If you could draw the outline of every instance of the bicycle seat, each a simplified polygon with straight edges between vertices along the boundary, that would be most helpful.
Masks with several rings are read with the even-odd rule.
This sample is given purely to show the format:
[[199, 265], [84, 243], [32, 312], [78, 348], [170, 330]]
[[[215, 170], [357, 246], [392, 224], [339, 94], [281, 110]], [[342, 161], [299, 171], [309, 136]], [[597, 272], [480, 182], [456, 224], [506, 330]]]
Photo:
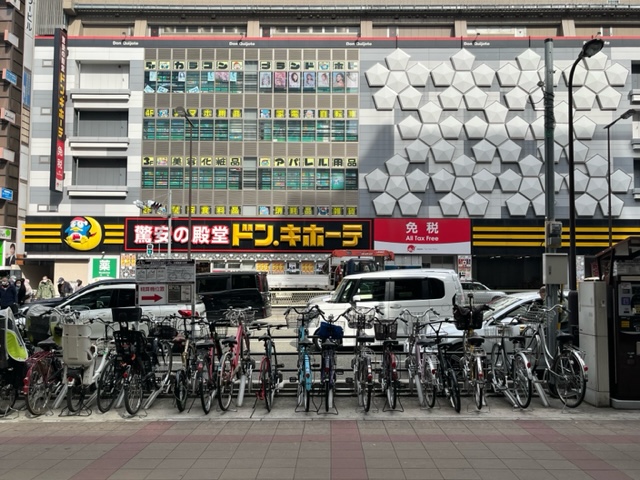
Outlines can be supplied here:
[[560, 346], [564, 345], [573, 341], [573, 335], [569, 333], [565, 332], [558, 332], [556, 338], [557, 341]]
[[337, 342], [334, 339], [330, 338], [325, 338], [322, 343], [323, 348], [325, 346], [330, 347], [337, 346]]
[[203, 340], [196, 342], [196, 348], [210, 348], [215, 346], [215, 344], [212, 340], [208, 339], [207, 340]]
[[313, 345], [313, 341], [306, 337], [305, 338], [299, 341], [298, 343], [301, 345], [305, 346], [309, 346]]
[[417, 340], [416, 343], [419, 346], [425, 346], [432, 345], [438, 343], [436, 339], [430, 338], [421, 338]]
[[61, 347], [53, 340], [53, 337], [50, 337], [46, 339], [39, 342], [38, 342], [37, 346], [43, 350], [47, 351], [55, 350]]
[[472, 337], [468, 337], [467, 342], [471, 345], [475, 347], [478, 347], [483, 344], [485, 340], [484, 337], [478, 336], [474, 336]]
[[236, 345], [237, 343], [237, 339], [234, 337], [228, 337], [221, 340], [220, 343], [224, 345]]
[[356, 338], [356, 342], [363, 343], [370, 343], [375, 341], [375, 337], [371, 335], [361, 335], [357, 337]]

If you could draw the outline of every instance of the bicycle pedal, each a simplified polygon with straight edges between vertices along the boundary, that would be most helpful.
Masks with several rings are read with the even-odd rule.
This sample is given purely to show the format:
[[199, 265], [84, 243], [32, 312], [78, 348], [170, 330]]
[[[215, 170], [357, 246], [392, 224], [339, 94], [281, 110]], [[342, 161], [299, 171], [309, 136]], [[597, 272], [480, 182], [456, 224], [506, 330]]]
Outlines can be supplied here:
[[276, 363], [276, 368], [281, 369], [285, 367], [284, 363], [278, 363], [277, 365]]

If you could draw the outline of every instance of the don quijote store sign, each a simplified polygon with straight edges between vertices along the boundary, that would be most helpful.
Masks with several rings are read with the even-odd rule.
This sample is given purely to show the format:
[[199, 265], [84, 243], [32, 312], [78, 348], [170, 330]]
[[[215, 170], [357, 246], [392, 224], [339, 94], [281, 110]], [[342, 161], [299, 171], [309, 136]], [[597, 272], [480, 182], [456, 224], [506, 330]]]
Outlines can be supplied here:
[[[172, 220], [172, 251], [187, 251], [190, 241], [192, 252], [281, 252], [311, 253], [330, 252], [337, 249], [370, 249], [372, 241], [372, 219], [347, 220], [295, 219], [278, 220], [256, 219], [250, 218], [236, 219], [202, 218], [193, 218], [190, 233], [187, 219]], [[167, 221], [162, 219], [126, 218], [125, 223], [125, 252], [144, 252], [148, 244], [166, 246], [169, 240], [169, 231]]]
[[455, 255], [467, 255], [471, 253], [471, 225], [469, 219], [374, 219], [374, 248], [392, 251], [397, 254], [432, 254]]

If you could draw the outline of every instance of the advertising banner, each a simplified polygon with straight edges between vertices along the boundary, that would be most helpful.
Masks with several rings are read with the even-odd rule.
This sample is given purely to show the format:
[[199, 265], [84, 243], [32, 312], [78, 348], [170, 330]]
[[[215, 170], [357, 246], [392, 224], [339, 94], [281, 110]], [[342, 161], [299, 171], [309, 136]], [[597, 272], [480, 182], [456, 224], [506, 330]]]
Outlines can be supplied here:
[[467, 255], [471, 253], [471, 224], [469, 219], [417, 219], [374, 219], [374, 248], [388, 250], [398, 254], [431, 254], [454, 255]]

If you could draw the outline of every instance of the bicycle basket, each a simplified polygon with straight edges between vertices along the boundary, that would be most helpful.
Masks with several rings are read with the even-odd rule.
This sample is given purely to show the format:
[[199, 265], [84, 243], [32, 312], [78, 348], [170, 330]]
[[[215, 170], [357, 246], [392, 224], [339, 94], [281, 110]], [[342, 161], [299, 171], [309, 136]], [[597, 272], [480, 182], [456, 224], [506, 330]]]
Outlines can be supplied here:
[[210, 328], [212, 327], [218, 337], [224, 338], [228, 336], [230, 327], [229, 322], [222, 320], [218, 320], [211, 323]]
[[164, 324], [157, 324], [149, 330], [149, 336], [165, 340], [171, 340], [177, 336], [178, 332], [176, 328], [170, 325]]
[[357, 329], [368, 329], [372, 328], [375, 316], [375, 312], [365, 314], [358, 312], [352, 311], [348, 313], [347, 320], [348, 318], [347, 324], [350, 328]]
[[113, 332], [116, 353], [123, 356], [142, 355], [146, 352], [146, 340], [143, 332], [131, 330], [117, 330]]
[[292, 309], [286, 313], [285, 317], [288, 328], [296, 328], [300, 325], [304, 325], [308, 324], [311, 320], [317, 316], [317, 314], [315, 311], [311, 311], [300, 313], [296, 312], [296, 311]]
[[389, 339], [395, 340], [397, 337], [397, 329], [398, 325], [396, 321], [377, 321], [374, 325], [374, 329], [375, 339], [378, 341], [383, 341]]
[[343, 327], [327, 322], [321, 322], [318, 330], [317, 335], [320, 339], [324, 340], [328, 339], [339, 340], [343, 338], [344, 334]]
[[454, 305], [453, 310], [454, 318], [454, 322], [456, 329], [462, 331], [467, 330], [471, 327], [472, 321], [472, 312], [470, 308], [462, 306]]

